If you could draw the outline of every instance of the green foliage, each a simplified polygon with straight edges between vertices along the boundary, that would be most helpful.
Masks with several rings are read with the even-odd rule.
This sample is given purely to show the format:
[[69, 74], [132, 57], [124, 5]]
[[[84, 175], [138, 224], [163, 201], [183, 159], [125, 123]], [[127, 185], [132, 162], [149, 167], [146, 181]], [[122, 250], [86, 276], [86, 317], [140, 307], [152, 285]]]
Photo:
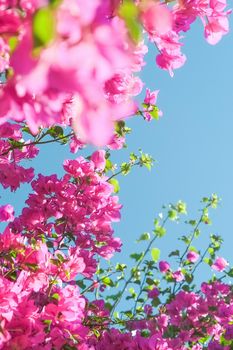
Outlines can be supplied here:
[[[212, 196], [202, 202], [203, 206], [199, 214], [199, 218], [184, 221], [190, 231], [183, 233], [183, 225], [182, 228], [182, 233], [178, 238], [183, 246], [168, 253], [168, 258], [174, 261], [167, 270], [160, 274], [160, 249], [155, 246], [155, 241], [164, 237], [167, 229], [166, 224], [173, 225], [181, 222], [182, 215], [187, 215], [187, 208], [184, 202], [179, 201], [175, 204], [171, 204], [163, 207], [163, 212], [159, 214], [154, 221], [153, 235], [146, 231], [140, 235], [136, 242], [142, 242], [144, 250], [131, 253], [130, 257], [133, 261], [132, 266], [117, 262], [114, 266], [110, 263], [104, 267], [99, 267], [95, 279], [98, 282], [96, 288], [96, 296], [107, 301], [106, 306], [111, 313], [111, 320], [121, 328], [125, 328], [127, 324], [130, 320], [141, 319], [145, 318], [144, 306], [148, 304], [152, 307], [153, 313], [152, 315], [156, 315], [161, 309], [163, 304], [170, 302], [179, 291], [195, 292], [197, 288], [195, 284], [195, 274], [201, 264], [207, 264], [211, 267], [215, 261], [216, 253], [221, 248], [222, 240], [221, 236], [214, 234], [210, 234], [210, 239], [208, 245], [199, 250], [198, 243], [202, 234], [204, 229], [208, 230], [203, 216], [210, 215], [209, 209], [217, 207], [212, 203], [216, 201]], [[175, 326], [168, 327], [165, 337], [176, 337], [178, 330]], [[198, 253], [200, 257], [194, 262], [188, 260], [187, 255], [190, 251]], [[80, 281], [79, 284], [84, 291], [83, 295], [92, 288], [94, 282], [88, 287]], [[127, 302], [127, 310], [119, 311], [118, 307], [123, 299]], [[157, 288], [159, 295], [155, 294], [153, 298], [150, 297], [148, 303], [148, 293], [153, 290]], [[173, 272], [178, 272], [184, 275], [181, 280], [177, 280]], [[225, 273], [228, 277], [233, 277], [233, 269], [229, 268]], [[131, 157], [132, 161], [137, 162], [138, 158], [134, 153]], [[147, 330], [142, 330], [145, 337], [149, 336]], [[214, 281], [219, 278], [215, 276], [210, 280]], [[183, 317], [186, 317], [185, 311]], [[222, 339], [222, 343], [226, 340]]]
[[157, 262], [159, 260], [160, 256], [160, 250], [157, 248], [152, 248], [151, 251], [151, 255], [154, 262]]
[[17, 36], [12, 36], [10, 37], [8, 42], [11, 54], [14, 52], [17, 47], [17, 46], [19, 42], [19, 40]]
[[145, 167], [149, 170], [151, 170], [151, 168], [153, 165], [154, 161], [152, 157], [148, 154], [144, 153], [141, 151], [140, 150], [139, 165]]
[[120, 191], [120, 187], [119, 182], [117, 179], [113, 178], [109, 180], [109, 183], [113, 185], [114, 191], [116, 193], [118, 193]]
[[127, 175], [130, 171], [131, 169], [131, 165], [132, 164], [128, 163], [125, 162], [121, 164], [121, 171], [123, 175]]
[[119, 16], [124, 20], [130, 36], [134, 42], [135, 40], [136, 44], [141, 38], [141, 27], [138, 19], [139, 13], [138, 7], [135, 5], [133, 0], [125, 0], [122, 4], [119, 9]]
[[120, 120], [115, 123], [115, 130], [116, 134], [120, 137], [125, 137], [126, 135], [131, 133], [131, 128], [127, 127], [125, 121]]
[[150, 240], [150, 233], [146, 232], [142, 234], [136, 242], [138, 242]]
[[33, 32], [34, 48], [36, 49], [44, 47], [48, 45], [55, 37], [55, 18], [53, 10], [49, 7], [43, 7], [36, 12], [33, 18], [32, 29], [33, 27]]

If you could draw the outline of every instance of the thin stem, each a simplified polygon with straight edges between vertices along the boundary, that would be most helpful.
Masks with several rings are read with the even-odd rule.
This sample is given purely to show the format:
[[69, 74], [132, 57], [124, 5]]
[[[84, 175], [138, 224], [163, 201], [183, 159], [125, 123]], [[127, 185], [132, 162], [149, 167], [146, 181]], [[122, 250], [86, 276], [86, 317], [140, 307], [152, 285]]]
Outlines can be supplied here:
[[149, 266], [147, 266], [147, 268], [145, 272], [143, 280], [140, 286], [140, 288], [136, 301], [135, 300], [135, 305], [133, 311], [133, 315], [137, 314], [136, 313], [136, 312], [138, 301], [143, 292], [144, 285], [146, 281], [147, 275], [148, 270], [149, 272]]
[[203, 219], [204, 215], [204, 213], [205, 209], [209, 208], [211, 205], [211, 203], [207, 204], [202, 210], [202, 214], [200, 218], [194, 228], [193, 231], [191, 238], [188, 245], [187, 246], [183, 254], [180, 258], [180, 264], [182, 264], [184, 257], [188, 251], [195, 237], [196, 232], [200, 225]]
[[[119, 175], [125, 171], [122, 169], [120, 170], [116, 173], [110, 176], [107, 181], [109, 181], [113, 178]], [[130, 163], [131, 167], [142, 164], [139, 162], [135, 162], [137, 163]]]
[[84, 294], [90, 290], [91, 289], [92, 289], [95, 284], [101, 282], [107, 277], [109, 277], [118, 272], [116, 271], [114, 271], [109, 274], [100, 278], [101, 279], [98, 279], [95, 281], [89, 286], [81, 292], [79, 293], [83, 295]]
[[[127, 279], [123, 288], [118, 299], [114, 302], [113, 307], [112, 305], [111, 315], [111, 317], [115, 309], [121, 300], [125, 291], [127, 287], [131, 282], [134, 276], [134, 273], [131, 273], [131, 274], [128, 279]], [[150, 250], [151, 247], [155, 241], [158, 237], [158, 235], [154, 235], [156, 236], [151, 240], [146, 249], [144, 253], [143, 251], [143, 255], [142, 257], [138, 262], [135, 268], [134, 267], [135, 272], [139, 267], [141, 264], [143, 260]], [[167, 215], [162, 224], [161, 227], [164, 227], [169, 217], [168, 215]]]
[[[37, 140], [33, 141], [29, 143], [21, 143], [23, 144], [19, 146], [21, 147], [34, 145], [38, 145], [51, 143], [59, 141], [69, 137], [74, 136], [74, 133], [72, 133], [65, 135], [61, 137], [50, 140], [44, 141], [39, 141], [42, 139], [48, 134], [46, 133], [45, 133]], [[19, 147], [12, 146], [6, 151], [1, 154], [0, 155], [1, 156], [7, 155], [10, 151], [15, 151], [13, 150]]]

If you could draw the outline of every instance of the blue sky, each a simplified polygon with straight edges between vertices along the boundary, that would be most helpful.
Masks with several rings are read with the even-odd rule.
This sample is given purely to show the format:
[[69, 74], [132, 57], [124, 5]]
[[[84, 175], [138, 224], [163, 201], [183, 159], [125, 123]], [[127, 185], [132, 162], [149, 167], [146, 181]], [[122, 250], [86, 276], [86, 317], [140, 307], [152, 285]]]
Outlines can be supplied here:
[[[123, 206], [121, 223], [116, 225], [116, 234], [122, 238], [124, 245], [122, 255], [117, 257], [123, 261], [130, 251], [135, 249], [133, 242], [142, 232], [149, 231], [153, 228], [153, 219], [164, 203], [175, 202], [181, 199], [187, 202], [191, 217], [195, 218], [201, 197], [216, 192], [222, 199], [221, 207], [212, 215], [214, 223], [209, 232], [221, 234], [224, 238], [225, 244], [221, 254], [233, 263], [232, 253], [233, 239], [233, 227], [232, 223], [233, 209], [233, 69], [233, 36], [232, 32], [228, 35], [216, 46], [209, 46], [204, 39], [202, 25], [200, 21], [192, 26], [191, 32], [185, 35], [183, 52], [187, 55], [187, 61], [183, 68], [175, 71], [175, 75], [172, 79], [167, 72], [158, 69], [155, 64], [156, 51], [152, 48], [147, 58], [147, 64], [142, 75], [145, 84], [152, 89], [160, 89], [158, 104], [163, 112], [163, 116], [159, 122], [147, 123], [140, 119], [132, 119], [128, 123], [133, 129], [133, 133], [128, 138], [128, 149], [119, 152], [114, 154], [114, 159], [119, 162], [128, 159], [128, 154], [132, 151], [136, 152], [140, 148], [152, 155], [156, 160], [155, 166], [150, 173], [145, 169], [134, 169], [130, 175], [119, 178], [121, 185], [120, 199]], [[63, 159], [71, 157], [67, 149], [58, 145], [41, 147], [40, 155], [32, 164], [38, 172], [48, 174], [55, 173], [62, 174], [62, 165]], [[28, 186], [23, 186], [16, 194], [12, 194], [8, 191], [1, 191], [2, 203], [10, 202], [19, 211], [27, 195]], [[162, 258], [166, 257], [165, 253], [174, 248], [178, 228], [161, 241], [158, 246], [162, 249]], [[203, 237], [202, 246], [206, 241], [207, 237]], [[183, 227], [181, 234], [186, 234]]]
[[[177, 70], [173, 79], [164, 71], [159, 70], [155, 65], [155, 51], [150, 52], [143, 76], [145, 83], [152, 89], [160, 89], [158, 104], [163, 111], [163, 116], [158, 123], [148, 124], [133, 119], [130, 124], [134, 129], [133, 134], [128, 141], [130, 150], [141, 148], [151, 154], [158, 162], [151, 173], [137, 170], [127, 178], [121, 186], [122, 190], [121, 199], [124, 204], [123, 219], [119, 231], [123, 232], [123, 237], [127, 242], [125, 252], [132, 244], [132, 236], [151, 229], [155, 213], [159, 212], [163, 203], [175, 202], [180, 199], [187, 202], [191, 217], [195, 217], [200, 206], [199, 202], [202, 197], [215, 192], [222, 198], [222, 203], [219, 209], [212, 214], [213, 224], [209, 231], [223, 235], [225, 243], [221, 253], [233, 263], [232, 253], [233, 235], [232, 219], [233, 205], [233, 79], [233, 35], [231, 31], [217, 46], [209, 46], [204, 39], [202, 23], [198, 22], [192, 27], [191, 32], [185, 35], [183, 52], [187, 55], [187, 62], [181, 69]], [[159, 244], [164, 252], [174, 247], [175, 236], [171, 231], [168, 236]], [[203, 246], [208, 236], [202, 238], [201, 246]], [[231, 17], [231, 28], [233, 22]], [[179, 232], [183, 234], [188, 232]]]

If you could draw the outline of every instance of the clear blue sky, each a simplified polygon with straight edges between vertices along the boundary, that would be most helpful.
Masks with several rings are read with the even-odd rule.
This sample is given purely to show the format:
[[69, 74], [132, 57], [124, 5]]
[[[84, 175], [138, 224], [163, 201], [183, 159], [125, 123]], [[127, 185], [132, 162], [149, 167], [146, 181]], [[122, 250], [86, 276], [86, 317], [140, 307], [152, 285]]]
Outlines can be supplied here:
[[[233, 94], [233, 36], [232, 32], [227, 36], [216, 46], [210, 46], [204, 41], [202, 23], [198, 22], [192, 28], [191, 32], [185, 35], [184, 46], [183, 50], [188, 59], [184, 67], [175, 71], [175, 75], [172, 79], [167, 72], [159, 70], [155, 64], [156, 52], [153, 48], [147, 58], [147, 62], [143, 75], [146, 85], [152, 89], [160, 89], [158, 104], [163, 111], [163, 116], [159, 122], [147, 123], [141, 120], [131, 120], [129, 124], [133, 129], [133, 133], [128, 138], [128, 149], [116, 153], [114, 159], [121, 161], [127, 159], [130, 151], [136, 151], [140, 148], [149, 153], [157, 160], [156, 165], [150, 173], [144, 169], [136, 169], [128, 176], [119, 178], [121, 185], [120, 199], [124, 206], [121, 223], [116, 225], [116, 235], [120, 236], [125, 244], [121, 260], [133, 249], [133, 242], [140, 233], [151, 230], [154, 217], [164, 203], [175, 202], [180, 199], [184, 200], [187, 204], [192, 217], [196, 216], [200, 198], [215, 192], [222, 198], [222, 206], [213, 214], [214, 222], [211, 232], [220, 234], [224, 237], [225, 243], [222, 254], [233, 263], [232, 251], [233, 241]], [[67, 149], [57, 145], [51, 147], [43, 146], [40, 155], [31, 165], [36, 167], [36, 171], [48, 174], [55, 173], [62, 174], [62, 159], [74, 157]], [[28, 186], [24, 186], [16, 194], [12, 194], [8, 191], [1, 191], [2, 203], [10, 202], [19, 210], [27, 195]], [[175, 238], [172, 231], [159, 245], [163, 251], [162, 258], [166, 258], [165, 253], [168, 249], [173, 249]], [[233, 27], [233, 21], [231, 17], [231, 27]]]

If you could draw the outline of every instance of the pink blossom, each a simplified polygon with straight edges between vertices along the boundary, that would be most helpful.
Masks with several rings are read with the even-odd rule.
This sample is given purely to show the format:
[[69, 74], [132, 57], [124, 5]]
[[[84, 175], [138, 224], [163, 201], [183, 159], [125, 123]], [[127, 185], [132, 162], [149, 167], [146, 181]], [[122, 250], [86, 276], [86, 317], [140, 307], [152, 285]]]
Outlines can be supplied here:
[[104, 170], [106, 164], [106, 160], [105, 158], [106, 152], [103, 150], [99, 150], [97, 151], [96, 151], [92, 154], [91, 159], [93, 162], [95, 166], [95, 168], [96, 168], [102, 171]]
[[13, 206], [10, 205], [10, 204], [6, 204], [8, 205], [2, 206], [0, 208], [0, 221], [12, 221], [14, 218], [14, 210]]
[[198, 260], [199, 256], [200, 255], [196, 252], [194, 251], [189, 251], [187, 254], [187, 260], [193, 263], [194, 263]]
[[166, 261], [160, 261], [159, 264], [159, 268], [161, 273], [165, 273], [170, 270], [170, 264]]
[[163, 34], [167, 32], [172, 29], [172, 15], [170, 11], [167, 6], [165, 6], [158, 2], [158, 3], [151, 1], [146, 1], [144, 7], [142, 4], [142, 8], [141, 19], [143, 24], [147, 32], [152, 33], [156, 32], [160, 34]]
[[224, 270], [229, 264], [223, 257], [217, 257], [215, 261], [214, 262], [211, 267], [213, 268], [211, 269], [213, 269], [220, 272]]
[[153, 309], [151, 305], [147, 304], [144, 306], [144, 312], [148, 315], [152, 314], [153, 313]]
[[215, 45], [216, 44], [221, 40], [222, 36], [227, 34], [229, 30], [229, 22], [226, 16], [220, 16], [218, 17], [209, 18], [208, 22], [205, 26], [205, 37], [209, 44]]
[[148, 297], [153, 299], [158, 297], [159, 293], [160, 293], [157, 287], [152, 288], [154, 289], [148, 291]]
[[181, 67], [185, 63], [186, 59], [185, 55], [178, 53], [180, 52], [174, 53], [170, 53], [164, 49], [162, 49], [160, 54], [156, 56], [156, 62], [160, 68], [170, 71], [169, 72], [172, 77], [174, 75], [173, 70]]
[[157, 95], [158, 97], [159, 90], [156, 90], [151, 92], [150, 89], [147, 88], [146, 91], [146, 95], [144, 99], [144, 103], [150, 105], [155, 105], [157, 100]]
[[125, 143], [125, 137], [122, 137], [115, 134], [111, 139], [109, 144], [107, 145], [110, 150], [118, 150], [122, 148]]
[[184, 275], [181, 270], [178, 270], [172, 273], [172, 277], [178, 282], [180, 282], [185, 279]]

